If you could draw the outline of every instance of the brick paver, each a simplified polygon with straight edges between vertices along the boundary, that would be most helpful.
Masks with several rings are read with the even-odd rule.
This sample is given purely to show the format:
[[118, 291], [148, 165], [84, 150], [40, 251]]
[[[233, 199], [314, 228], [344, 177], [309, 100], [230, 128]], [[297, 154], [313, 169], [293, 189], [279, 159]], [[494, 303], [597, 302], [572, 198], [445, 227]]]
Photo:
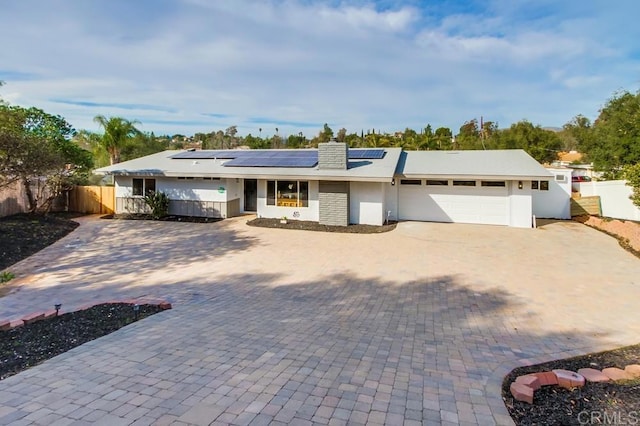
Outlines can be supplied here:
[[0, 300], [0, 320], [51, 308], [52, 301], [63, 303], [63, 311], [95, 301], [151, 295], [172, 301], [174, 307], [0, 382], [0, 423], [205, 424], [510, 424], [500, 394], [500, 379], [515, 366], [636, 342], [640, 331], [636, 302], [640, 291], [640, 263], [609, 237], [576, 223], [553, 223], [534, 230], [484, 226], [403, 223], [393, 232], [377, 235], [330, 234], [249, 228], [242, 217], [213, 224], [199, 224], [96, 220], [88, 217], [79, 229], [55, 245], [12, 267], [23, 286]]

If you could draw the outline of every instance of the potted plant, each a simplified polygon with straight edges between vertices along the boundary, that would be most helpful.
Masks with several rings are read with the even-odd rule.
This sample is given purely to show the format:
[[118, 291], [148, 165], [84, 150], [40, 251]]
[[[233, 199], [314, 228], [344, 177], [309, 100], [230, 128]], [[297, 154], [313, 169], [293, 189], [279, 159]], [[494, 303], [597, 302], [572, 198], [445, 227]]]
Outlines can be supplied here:
[[280, 223], [282, 224], [286, 224], [288, 223], [287, 218], [286, 216], [282, 216], [281, 220], [280, 218]]

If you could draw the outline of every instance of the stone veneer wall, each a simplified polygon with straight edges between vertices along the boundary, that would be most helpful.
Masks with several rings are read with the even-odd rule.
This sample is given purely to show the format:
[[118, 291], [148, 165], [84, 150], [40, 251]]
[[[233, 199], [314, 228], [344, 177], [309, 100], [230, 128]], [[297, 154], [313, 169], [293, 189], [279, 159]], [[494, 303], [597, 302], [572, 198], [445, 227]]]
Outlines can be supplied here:
[[346, 143], [330, 142], [328, 143], [320, 143], [318, 146], [318, 168], [321, 170], [329, 169], [340, 170], [347, 170], [348, 152], [348, 148]]
[[319, 181], [319, 223], [324, 225], [345, 226], [349, 225], [349, 182]]

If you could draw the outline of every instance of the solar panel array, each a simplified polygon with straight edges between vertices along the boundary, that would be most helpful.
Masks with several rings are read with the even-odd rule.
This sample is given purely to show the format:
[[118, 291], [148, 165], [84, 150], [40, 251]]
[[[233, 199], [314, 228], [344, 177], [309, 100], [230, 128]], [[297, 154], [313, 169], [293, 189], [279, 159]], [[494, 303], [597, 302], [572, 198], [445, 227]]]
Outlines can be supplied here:
[[310, 168], [315, 166], [318, 162], [317, 158], [300, 156], [296, 157], [254, 157], [249, 156], [245, 157], [242, 157], [231, 160], [225, 163], [224, 166], [229, 167], [289, 167], [293, 168], [300, 167]]
[[[316, 166], [318, 162], [318, 152], [315, 150], [196, 150], [181, 152], [173, 155], [169, 158], [176, 159], [226, 159], [231, 160], [224, 163], [224, 166], [235, 167], [303, 167], [307, 168]], [[385, 149], [357, 149], [348, 151], [348, 159], [382, 159], [385, 154]]]
[[361, 149], [359, 150], [349, 150], [349, 159], [382, 159], [385, 154], [385, 149]]

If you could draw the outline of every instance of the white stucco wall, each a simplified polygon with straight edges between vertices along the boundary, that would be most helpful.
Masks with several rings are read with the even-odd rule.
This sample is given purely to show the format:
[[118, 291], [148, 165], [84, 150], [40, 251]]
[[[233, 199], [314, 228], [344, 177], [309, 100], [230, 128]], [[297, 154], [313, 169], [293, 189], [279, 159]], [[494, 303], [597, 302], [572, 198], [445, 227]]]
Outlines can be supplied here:
[[384, 210], [385, 204], [385, 195], [384, 184], [379, 182], [350, 182], [350, 189], [349, 222], [355, 224], [382, 225], [384, 221], [385, 214]]
[[632, 188], [626, 185], [626, 181], [622, 180], [614, 181], [602, 181], [582, 182], [576, 184], [582, 196], [591, 196], [595, 195], [600, 196], [602, 212], [602, 216], [614, 218], [640, 221], [640, 208], [636, 207], [628, 197], [632, 194]]
[[284, 216], [291, 220], [296, 220], [319, 221], [319, 208], [318, 199], [319, 181], [309, 181], [309, 194], [308, 207], [283, 207], [267, 205], [267, 200], [266, 196], [267, 188], [267, 181], [263, 179], [257, 181], [257, 216], [268, 218], [281, 218]]
[[531, 181], [522, 181], [522, 189], [518, 189], [519, 181], [508, 181], [509, 189], [509, 213], [510, 219], [509, 226], [524, 228], [532, 228], [532, 210]]
[[532, 190], [533, 214], [538, 218], [561, 219], [571, 219], [570, 210], [571, 187], [572, 185], [571, 181], [572, 169], [548, 169], [555, 177], [549, 179], [549, 191], [536, 190]]
[[[172, 200], [222, 201], [226, 201], [240, 197], [231, 195], [236, 194], [238, 185], [230, 179], [210, 180], [204, 180], [201, 178], [197, 178], [186, 180], [164, 177], [156, 177], [156, 190], [165, 193]], [[132, 187], [133, 177], [117, 176], [115, 179], [115, 187], [116, 197], [128, 197], [132, 196]]]
[[[391, 183], [384, 183], [383, 186], [385, 190], [385, 218], [388, 211], [390, 212], [389, 216], [389, 220], [398, 221], [398, 184], [391, 185]], [[395, 180], [398, 181], [398, 179]]]

